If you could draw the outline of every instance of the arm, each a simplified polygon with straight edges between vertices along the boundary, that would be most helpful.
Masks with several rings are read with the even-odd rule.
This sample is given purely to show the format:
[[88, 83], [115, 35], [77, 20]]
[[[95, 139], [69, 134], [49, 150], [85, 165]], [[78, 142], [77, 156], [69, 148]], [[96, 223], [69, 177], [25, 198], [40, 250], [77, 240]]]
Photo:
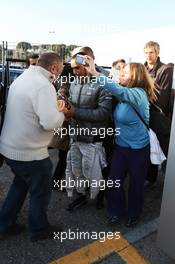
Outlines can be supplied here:
[[158, 75], [156, 79], [155, 78], [155, 83], [158, 84], [158, 85], [160, 89], [160, 94], [158, 94], [158, 98], [157, 103], [160, 108], [167, 114], [169, 112], [171, 92], [172, 85], [173, 73], [173, 68], [171, 67], [167, 67], [165, 66]]
[[91, 75], [96, 77], [97, 78], [97, 82], [101, 84], [100, 85], [114, 96], [118, 98], [119, 100], [123, 102], [127, 102], [131, 104], [136, 107], [141, 104], [143, 97], [144, 90], [140, 88], [126, 88], [122, 86], [101, 74], [96, 71], [94, 63], [92, 59], [88, 56], [86, 56], [86, 69]]
[[114, 96], [118, 98], [121, 102], [127, 102], [137, 106], [141, 104], [144, 90], [140, 88], [130, 88], [124, 87], [115, 82], [108, 78], [103, 75], [99, 75], [98, 80], [98, 81], [101, 85], [102, 86]]

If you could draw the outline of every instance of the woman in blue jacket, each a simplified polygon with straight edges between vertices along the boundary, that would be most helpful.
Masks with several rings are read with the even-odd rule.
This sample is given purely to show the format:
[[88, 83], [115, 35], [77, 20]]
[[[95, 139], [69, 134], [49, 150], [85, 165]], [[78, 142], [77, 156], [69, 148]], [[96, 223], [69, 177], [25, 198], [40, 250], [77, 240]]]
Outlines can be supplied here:
[[100, 84], [120, 101], [116, 106], [113, 114], [114, 116], [115, 127], [120, 129], [120, 134], [115, 137], [115, 144], [109, 177], [115, 183], [116, 180], [120, 181], [120, 187], [114, 185], [112, 188], [108, 188], [108, 193], [107, 206], [109, 214], [108, 223], [112, 224], [119, 223], [122, 217], [126, 212], [126, 204], [123, 186], [124, 181], [127, 175], [129, 176], [128, 204], [127, 213], [128, 221], [126, 226], [132, 226], [137, 223], [141, 214], [143, 206], [144, 194], [144, 180], [146, 176], [150, 160], [150, 149], [148, 129], [147, 128], [136, 112], [138, 112], [147, 124], [149, 124], [149, 101], [152, 102], [156, 99], [155, 88], [152, 80], [148, 74], [143, 64], [139, 63], [130, 63], [126, 65], [120, 77], [120, 85], [107, 78], [103, 75], [98, 73], [95, 69], [93, 60], [87, 56], [86, 59], [87, 66], [86, 67], [88, 72], [97, 79]]

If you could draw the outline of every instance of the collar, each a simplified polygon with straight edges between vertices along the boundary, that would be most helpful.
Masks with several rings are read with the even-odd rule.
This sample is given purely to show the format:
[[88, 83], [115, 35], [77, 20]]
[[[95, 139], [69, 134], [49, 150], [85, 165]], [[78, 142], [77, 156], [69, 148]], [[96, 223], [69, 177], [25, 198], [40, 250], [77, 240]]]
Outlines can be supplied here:
[[33, 70], [39, 72], [45, 77], [52, 83], [53, 83], [54, 79], [54, 75], [50, 72], [42, 67], [40, 66], [32, 65], [28, 68], [31, 70]]
[[156, 62], [152, 69], [150, 69], [148, 68], [148, 64], [146, 61], [144, 64], [148, 71], [151, 76], [151, 77], [155, 78], [157, 74], [158, 69], [164, 64], [160, 61], [160, 57], [158, 57]]

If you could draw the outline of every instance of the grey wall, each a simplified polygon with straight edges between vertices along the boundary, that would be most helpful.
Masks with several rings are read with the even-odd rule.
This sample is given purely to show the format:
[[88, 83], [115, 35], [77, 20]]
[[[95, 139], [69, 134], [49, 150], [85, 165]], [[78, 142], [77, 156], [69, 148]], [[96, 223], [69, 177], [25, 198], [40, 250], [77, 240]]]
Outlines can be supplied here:
[[[175, 259], [175, 105], [173, 115], [171, 131], [170, 143], [168, 156], [167, 167], [164, 186], [162, 202], [159, 226], [158, 233], [158, 246], [165, 251], [168, 255], [174, 259]], [[175, 86], [175, 80], [172, 85]], [[174, 72], [174, 78], [175, 76], [175, 70]]]

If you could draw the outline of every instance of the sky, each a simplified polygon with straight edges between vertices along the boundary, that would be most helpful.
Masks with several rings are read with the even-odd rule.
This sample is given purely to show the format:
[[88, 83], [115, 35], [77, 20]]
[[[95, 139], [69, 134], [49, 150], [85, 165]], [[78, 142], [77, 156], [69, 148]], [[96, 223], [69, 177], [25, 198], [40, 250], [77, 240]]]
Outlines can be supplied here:
[[13, 41], [24, 40], [38, 43], [43, 42], [48, 43], [55, 42], [69, 44], [76, 44], [81, 45], [81, 42], [86, 39], [102, 35], [106, 35], [112, 33], [156, 27], [175, 25], [175, 0], [149, 0], [145, 1], [137, 0], [127, 0], [123, 1], [113, 0], [100, 1], [96, 0], [90, 0], [86, 1], [80, 0], [69, 1], [63, 0], [42, 0], [26, 0], [0, 0], [0, 8], [1, 12], [0, 17], [0, 40], [6, 40]]
[[[0, 17], [0, 40], [13, 42], [26, 41], [35, 44], [46, 44], [63, 43], [67, 45], [71, 44], [82, 45], [90, 43], [94, 45], [97, 39], [108, 36], [120, 36], [134, 31], [141, 32], [149, 29], [175, 26], [175, 0], [149, 0], [145, 1], [141, 0], [124, 0], [126, 1], [110, 0], [103, 1], [91, 0], [86, 1], [80, 0], [67, 1], [65, 0], [49, 0], [51, 1], [31, 0], [26, 1], [24, 0], [0, 0], [0, 8], [1, 12]], [[130, 39], [127, 40], [126, 44], [126, 37], [124, 45], [129, 45]], [[122, 38], [117, 41], [122, 43]], [[99, 43], [101, 49], [103, 43]], [[140, 40], [136, 37], [135, 42]]]

